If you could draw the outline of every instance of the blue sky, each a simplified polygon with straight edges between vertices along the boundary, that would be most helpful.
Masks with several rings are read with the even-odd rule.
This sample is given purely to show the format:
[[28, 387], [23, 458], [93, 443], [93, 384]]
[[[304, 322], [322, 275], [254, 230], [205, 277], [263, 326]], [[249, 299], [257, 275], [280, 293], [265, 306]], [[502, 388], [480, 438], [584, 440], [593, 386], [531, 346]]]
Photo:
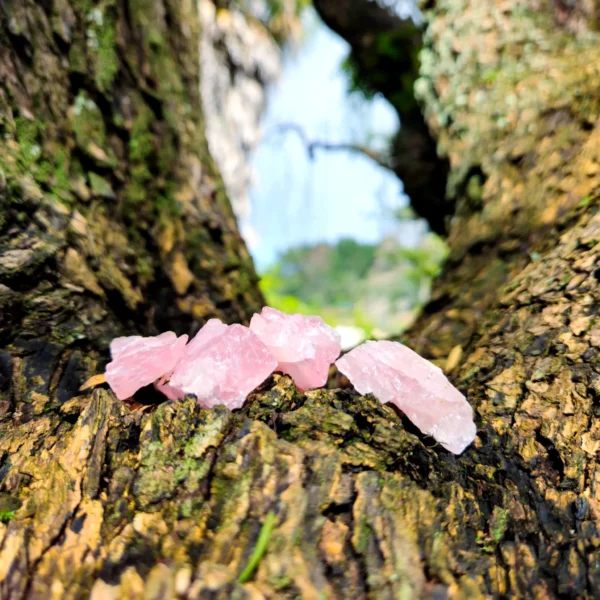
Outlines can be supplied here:
[[384, 147], [385, 142], [398, 128], [397, 116], [385, 100], [378, 98], [368, 103], [355, 94], [349, 96], [347, 78], [340, 67], [348, 51], [347, 44], [319, 23], [313, 13], [306, 16], [306, 39], [298, 49], [288, 52], [282, 78], [268, 94], [268, 106], [263, 123], [263, 141], [252, 158], [258, 181], [251, 191], [252, 216], [250, 220], [257, 238], [249, 243], [258, 268], [263, 269], [275, 260], [279, 253], [292, 246], [349, 237], [366, 242], [376, 242], [387, 233], [390, 225], [382, 216], [386, 208], [404, 206], [407, 202], [400, 183], [394, 175], [365, 157], [345, 152], [317, 151], [314, 160], [310, 159], [303, 143], [295, 133], [277, 134], [276, 130], [282, 123], [301, 126], [308, 138], [336, 142], [365, 143], [369, 138], [374, 146]]

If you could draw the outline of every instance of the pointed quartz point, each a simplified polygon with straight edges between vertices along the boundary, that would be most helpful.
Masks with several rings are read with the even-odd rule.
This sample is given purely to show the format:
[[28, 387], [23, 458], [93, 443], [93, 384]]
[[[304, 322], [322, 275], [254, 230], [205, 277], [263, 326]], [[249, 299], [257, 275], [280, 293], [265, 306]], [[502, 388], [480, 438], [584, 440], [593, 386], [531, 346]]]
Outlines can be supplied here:
[[107, 382], [117, 397], [122, 400], [130, 397], [141, 388], [152, 383], [159, 378], [170, 373], [183, 355], [188, 336], [177, 337], [174, 332], [166, 332], [160, 335], [152, 337], [132, 336], [115, 338], [110, 345], [112, 361], [107, 365], [105, 376]]
[[265, 344], [247, 327], [237, 324], [227, 326], [217, 319], [210, 319], [187, 346], [184, 356], [175, 369], [168, 383], [158, 383], [157, 388], [171, 398], [182, 398], [187, 394], [195, 395], [202, 406], [210, 408], [219, 404], [223, 404], [232, 409], [241, 407], [249, 393], [266, 380], [276, 368], [277, 362]]
[[319, 317], [296, 314], [288, 315], [269, 307], [265, 307], [260, 314], [255, 314], [251, 320], [250, 327], [266, 345], [278, 361], [277, 370], [290, 375], [299, 389], [303, 390], [321, 387], [326, 383], [330, 366], [340, 354], [340, 335]]
[[476, 433], [472, 409], [465, 397], [448, 380], [440, 369], [402, 344], [388, 341], [367, 341], [337, 360], [336, 365], [340, 372], [346, 376], [360, 394], [372, 393], [382, 402], [391, 402], [404, 412], [411, 422], [424, 433], [433, 437], [445, 448], [455, 454], [460, 454], [474, 440]]

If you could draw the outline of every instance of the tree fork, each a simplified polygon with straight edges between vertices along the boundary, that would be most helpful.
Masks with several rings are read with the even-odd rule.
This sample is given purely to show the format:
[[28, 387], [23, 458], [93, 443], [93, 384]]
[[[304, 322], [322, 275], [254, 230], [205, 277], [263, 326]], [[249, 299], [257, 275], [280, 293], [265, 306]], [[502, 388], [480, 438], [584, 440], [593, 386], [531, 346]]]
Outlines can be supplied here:
[[[120, 402], [106, 389], [78, 393], [79, 384], [102, 368], [110, 338], [121, 333], [192, 330], [210, 316], [243, 321], [261, 302], [251, 267], [203, 140], [198, 100], [195, 19], [191, 4], [172, 2], [86, 3], [58, 1], [41, 5], [31, 2], [2, 4], [2, 155], [1, 291], [0, 428], [0, 597], [5, 598], [209, 598], [369, 598], [596, 597], [600, 584], [598, 517], [600, 513], [600, 427], [597, 414], [599, 257], [600, 99], [596, 33], [571, 34], [556, 28], [553, 14], [525, 10], [521, 3], [435, 3], [424, 39], [433, 60], [421, 64], [419, 93], [427, 122], [450, 161], [449, 193], [457, 209], [448, 234], [453, 256], [435, 290], [433, 302], [407, 337], [412, 347], [443, 364], [457, 344], [464, 358], [453, 363], [452, 378], [474, 405], [479, 432], [474, 446], [454, 457], [417, 432], [404, 417], [373, 399], [340, 389], [298, 393], [287, 377], [275, 375], [236, 412], [200, 409], [191, 399], [152, 407]], [[515, 81], [516, 49], [542, 61]], [[98, 70], [96, 52], [109, 57], [112, 38], [117, 60]], [[446, 79], [454, 90], [471, 92], [466, 105], [447, 95]], [[461, 43], [491, 49], [487, 55]], [[100, 29], [112, 21], [115, 35]]]

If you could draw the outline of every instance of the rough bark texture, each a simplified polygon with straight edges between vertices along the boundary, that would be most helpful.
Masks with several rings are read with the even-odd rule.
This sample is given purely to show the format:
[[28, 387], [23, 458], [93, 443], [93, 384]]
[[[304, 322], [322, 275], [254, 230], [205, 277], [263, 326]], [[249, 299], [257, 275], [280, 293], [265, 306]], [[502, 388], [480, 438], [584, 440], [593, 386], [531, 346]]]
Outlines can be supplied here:
[[[165, 276], [124, 286], [105, 282], [128, 281], [128, 252], [113, 237], [157, 261], [150, 273], [170, 272], [158, 240], [144, 224], [161, 221], [139, 209], [126, 221], [134, 172], [129, 142], [121, 158], [97, 171], [118, 198], [111, 205], [87, 175], [88, 200], [75, 196], [77, 179], [69, 171], [67, 199], [56, 189], [54, 162], [45, 183], [37, 174], [43, 163], [19, 135], [15, 124], [44, 123], [45, 131], [33, 128], [45, 161], [61, 155], [45, 144], [62, 140], [84, 175], [95, 171], [96, 151], [58, 125], [72, 122], [49, 111], [54, 90], [85, 84], [85, 108], [102, 107], [105, 155], [119, 157], [119, 139], [127, 139], [135, 118], [109, 125], [118, 95], [104, 102], [92, 55], [87, 56], [85, 74], [66, 76], [51, 59], [36, 63], [37, 49], [57, 46], [42, 56], [66, 55], [85, 14], [74, 9], [69, 43], [51, 30], [60, 23], [46, 5], [21, 13], [17, 3], [3, 16], [4, 40], [31, 39], [22, 56], [1, 50], [11, 92], [4, 92], [8, 150], [2, 153], [4, 202], [10, 203], [3, 229], [3, 332], [15, 332], [2, 359], [0, 443], [1, 518], [0, 587], [1, 597], [106, 598], [595, 598], [600, 588], [600, 411], [600, 329], [596, 323], [600, 290], [600, 72], [597, 33], [557, 28], [555, 11], [513, 0], [500, 3], [438, 1], [429, 14], [417, 90], [427, 122], [450, 166], [447, 200], [456, 208], [450, 227], [451, 260], [436, 287], [435, 298], [408, 337], [413, 348], [444, 364], [474, 406], [479, 431], [474, 445], [457, 458], [416, 433], [393, 409], [344, 389], [298, 393], [286, 377], [273, 376], [238, 412], [199, 409], [192, 400], [151, 407], [118, 402], [107, 389], [77, 395], [69, 385], [96, 345], [106, 356], [106, 336], [133, 324], [143, 328], [152, 322], [132, 299], [137, 288], [166, 290], [179, 310], [164, 320], [189, 327], [194, 303]], [[142, 24], [112, 3], [120, 42], [118, 80], [156, 114], [156, 137], [161, 126], [182, 142], [176, 148], [191, 161], [182, 127], [201, 136], [195, 107], [171, 122], [157, 115], [166, 74], [194, 71], [181, 49], [158, 78], [143, 40], [154, 22], [173, 28], [194, 25], [181, 4], [151, 4], [144, 7]], [[176, 238], [194, 276], [189, 290], [205, 289], [207, 312], [237, 319], [259, 301], [248, 283], [251, 277], [241, 245], [223, 243], [205, 266], [193, 261], [186, 241]], [[180, 236], [209, 235], [216, 216], [224, 240], [238, 240], [225, 205], [212, 197], [206, 222], [198, 217]], [[26, 103], [25, 88], [47, 75], [53, 83], [31, 95], [43, 108]], [[173, 112], [196, 93], [193, 84], [173, 98]], [[205, 190], [180, 174], [175, 180], [182, 190]], [[183, 43], [184, 35], [162, 35], [164, 49]], [[208, 177], [209, 157], [202, 155], [198, 177]], [[104, 275], [110, 247], [116, 247], [115, 265]], [[173, 171], [189, 164], [181, 158], [167, 163]], [[193, 219], [184, 211], [165, 222]], [[211, 195], [183, 204], [189, 211]], [[156, 174], [141, 187], [160, 185]], [[68, 261], [86, 268], [75, 272]], [[11, 227], [23, 232], [8, 238]]]
[[108, 336], [126, 327], [145, 330], [193, 328], [209, 316], [244, 320], [249, 309], [260, 305], [251, 262], [241, 240], [220, 178], [207, 151], [199, 100], [198, 22], [193, 2], [164, 2], [151, 0], [92, 2], [3, 2], [0, 56], [3, 149], [0, 157], [2, 206], [2, 257], [0, 261], [0, 282], [9, 288], [2, 296], [11, 319], [3, 320], [3, 331], [10, 337], [36, 336], [63, 346], [86, 339], [103, 347]]

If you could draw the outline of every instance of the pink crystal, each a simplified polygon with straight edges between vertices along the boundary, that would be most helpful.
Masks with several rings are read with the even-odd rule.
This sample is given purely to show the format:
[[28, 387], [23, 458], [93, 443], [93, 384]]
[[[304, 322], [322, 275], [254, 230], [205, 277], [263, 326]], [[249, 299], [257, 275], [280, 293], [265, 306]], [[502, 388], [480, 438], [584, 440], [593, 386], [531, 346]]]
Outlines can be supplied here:
[[182, 359], [176, 367], [168, 383], [160, 382], [156, 387], [171, 398], [181, 398], [188, 394], [194, 394], [201, 405], [210, 408], [222, 403], [232, 409], [241, 407], [249, 393], [262, 383], [276, 368], [277, 362], [265, 344], [247, 327], [238, 324], [227, 326], [217, 319], [211, 319], [187, 345]]
[[321, 387], [326, 383], [330, 366], [340, 353], [340, 335], [318, 316], [288, 315], [269, 307], [265, 307], [260, 314], [256, 314], [251, 318], [250, 329], [257, 334], [266, 345], [277, 360], [277, 370], [290, 375], [299, 389], [303, 390]]
[[166, 332], [160, 335], [152, 337], [131, 336], [115, 338], [110, 344], [110, 348], [112, 360], [107, 366], [105, 374], [106, 380], [118, 398], [122, 400], [130, 397], [141, 388], [152, 383], [158, 378], [170, 373], [183, 355], [188, 336], [177, 337], [174, 332]]
[[169, 382], [167, 376], [161, 378], [154, 382], [155, 389], [165, 395], [168, 399], [173, 401], [181, 399], [185, 397], [185, 394], [178, 390], [172, 387]]
[[432, 436], [445, 448], [455, 454], [460, 454], [475, 439], [476, 429], [473, 419], [473, 411], [466, 399], [448, 380], [440, 369], [402, 344], [388, 341], [367, 341], [337, 360], [336, 366], [352, 383], [357, 391], [362, 394], [372, 393], [382, 402], [391, 402], [401, 409], [411, 421], [415, 425], [424, 433]]

